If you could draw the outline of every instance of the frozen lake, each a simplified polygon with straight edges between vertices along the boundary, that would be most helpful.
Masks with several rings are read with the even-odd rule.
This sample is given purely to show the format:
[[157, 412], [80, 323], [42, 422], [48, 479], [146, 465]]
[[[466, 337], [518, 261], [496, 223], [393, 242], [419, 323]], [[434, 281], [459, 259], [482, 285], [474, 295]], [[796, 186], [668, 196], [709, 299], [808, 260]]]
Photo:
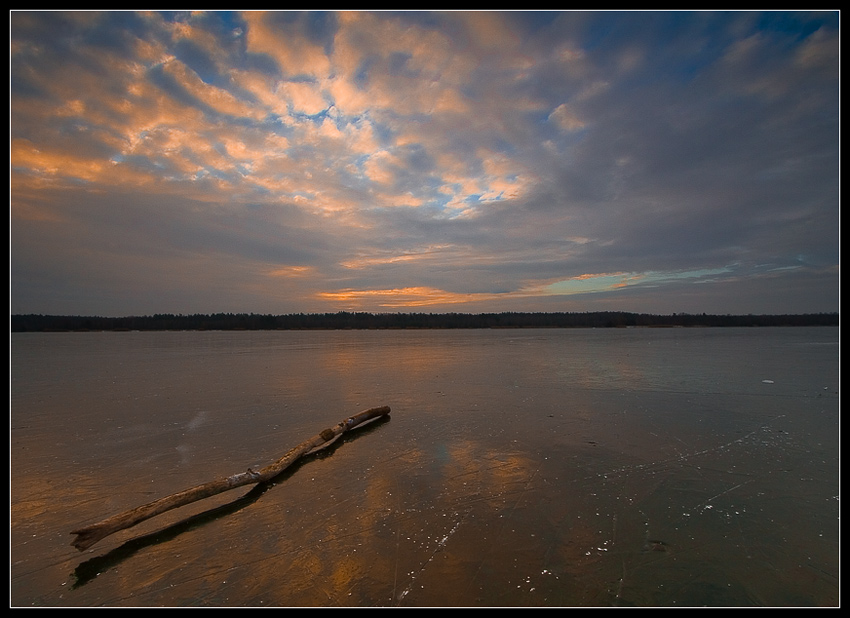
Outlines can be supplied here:
[[[837, 327], [680, 329], [13, 333], [11, 339], [10, 497], [11, 605], [20, 606], [836, 606], [839, 599], [839, 356]], [[109, 537], [82, 553], [73, 548], [71, 530], [192, 486], [270, 463], [307, 438], [365, 408], [390, 405], [391, 419], [356, 430], [326, 453], [305, 460], [270, 486], [238, 489], [165, 514]]]

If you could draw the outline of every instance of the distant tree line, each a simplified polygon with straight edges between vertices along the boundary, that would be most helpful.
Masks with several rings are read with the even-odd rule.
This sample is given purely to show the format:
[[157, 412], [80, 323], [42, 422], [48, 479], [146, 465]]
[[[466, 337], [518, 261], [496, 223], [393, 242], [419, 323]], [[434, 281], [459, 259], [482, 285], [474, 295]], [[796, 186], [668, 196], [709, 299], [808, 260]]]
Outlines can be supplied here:
[[494, 328], [592, 328], [657, 327], [754, 327], [777, 326], [838, 326], [839, 313], [768, 315], [716, 315], [679, 313], [660, 315], [604, 311], [580, 313], [528, 313], [518, 312], [473, 314], [455, 313], [369, 313], [360, 312], [306, 313], [279, 315], [246, 313], [184, 314], [155, 314], [150, 316], [111, 317], [36, 315], [11, 315], [11, 332], [82, 331], [134, 331], [193, 330], [320, 330], [363, 329], [471, 329]]

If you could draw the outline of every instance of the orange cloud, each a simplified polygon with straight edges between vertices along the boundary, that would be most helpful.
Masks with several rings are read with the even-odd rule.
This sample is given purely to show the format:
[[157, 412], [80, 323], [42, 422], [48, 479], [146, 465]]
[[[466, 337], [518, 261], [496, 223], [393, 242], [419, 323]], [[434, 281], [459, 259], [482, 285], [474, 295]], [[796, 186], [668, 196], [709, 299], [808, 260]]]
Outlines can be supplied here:
[[[457, 51], [448, 37], [437, 31], [417, 27], [399, 20], [379, 18], [372, 13], [358, 13], [340, 14], [341, 27], [334, 41], [333, 63], [336, 74], [329, 89], [335, 98], [336, 104], [346, 113], [358, 113], [368, 108], [390, 109], [399, 114], [431, 113], [437, 111], [455, 111], [466, 108], [457, 89], [468, 82], [469, 76], [476, 67], [476, 61]], [[370, 73], [368, 93], [356, 87], [354, 77], [366, 58], [372, 59], [375, 69]], [[404, 74], [383, 71], [393, 54], [403, 54], [406, 59]]]
[[163, 70], [181, 84], [190, 94], [219, 112], [235, 117], [244, 118], [262, 119], [265, 114], [259, 112], [252, 106], [238, 99], [227, 91], [210, 85], [202, 81], [199, 76], [189, 69], [182, 63], [176, 60], [171, 60], [164, 65]]
[[515, 53], [521, 42], [519, 38], [513, 30], [509, 28], [503, 13], [486, 11], [480, 12], [473, 12], [464, 11], [453, 14], [466, 28], [467, 36], [477, 47], [487, 52]]
[[24, 169], [32, 173], [48, 177], [63, 178], [74, 178], [87, 181], [95, 180], [101, 176], [107, 164], [101, 159], [86, 159], [75, 153], [67, 153], [59, 150], [36, 147], [31, 141], [23, 139], [16, 139], [12, 141], [10, 152], [10, 163], [12, 167]]
[[399, 254], [373, 256], [369, 257], [364, 256], [342, 262], [341, 265], [347, 268], [358, 269], [376, 265], [427, 260], [436, 256], [445, 256], [447, 251], [452, 249], [452, 245], [431, 245], [419, 251], [412, 251]]
[[586, 280], [602, 278], [617, 277], [624, 277], [629, 273], [621, 272], [599, 273], [588, 273], [580, 275], [575, 276], [568, 279], [569, 280]]
[[292, 31], [284, 33], [272, 29], [267, 23], [267, 11], [249, 11], [242, 15], [248, 25], [246, 38], [248, 51], [252, 53], [265, 54], [273, 58], [284, 72], [291, 75], [304, 74], [322, 78], [330, 74], [331, 64], [322, 46], [312, 43], [304, 36]]
[[374, 304], [379, 307], [390, 308], [408, 308], [429, 306], [445, 304], [457, 304], [498, 298], [500, 294], [484, 293], [455, 293], [430, 287], [418, 286], [413, 287], [386, 289], [362, 290], [347, 289], [334, 292], [323, 292], [316, 295], [323, 300], [345, 303], [349, 306], [361, 306]]
[[323, 95], [319, 86], [315, 83], [303, 82], [284, 82], [278, 85], [277, 90], [278, 94], [287, 100], [292, 106], [295, 111], [311, 115], [318, 114], [329, 106]]
[[310, 266], [287, 266], [275, 268], [266, 273], [270, 276], [278, 278], [299, 278], [307, 276], [314, 272], [314, 268]]
[[233, 70], [231, 74], [235, 83], [255, 97], [256, 99], [267, 111], [280, 116], [285, 119], [288, 114], [288, 100], [279, 93], [276, 89], [276, 84], [263, 75], [246, 71], [238, 70]]

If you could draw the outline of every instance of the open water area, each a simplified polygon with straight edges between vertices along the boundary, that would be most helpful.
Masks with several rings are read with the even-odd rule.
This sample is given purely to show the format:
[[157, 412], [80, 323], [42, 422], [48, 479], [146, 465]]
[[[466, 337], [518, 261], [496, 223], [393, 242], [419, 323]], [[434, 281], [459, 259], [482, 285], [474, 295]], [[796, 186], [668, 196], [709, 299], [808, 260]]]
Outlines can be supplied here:
[[[838, 606], [839, 598], [839, 329], [831, 327], [745, 328], [12, 333], [10, 379], [10, 603], [16, 607], [367, 607]], [[82, 553], [73, 547], [71, 530], [195, 485], [267, 465], [300, 443], [363, 409], [390, 405], [390, 418], [356, 428], [328, 449], [303, 459], [268, 485], [244, 487], [174, 510], [107, 537]]]

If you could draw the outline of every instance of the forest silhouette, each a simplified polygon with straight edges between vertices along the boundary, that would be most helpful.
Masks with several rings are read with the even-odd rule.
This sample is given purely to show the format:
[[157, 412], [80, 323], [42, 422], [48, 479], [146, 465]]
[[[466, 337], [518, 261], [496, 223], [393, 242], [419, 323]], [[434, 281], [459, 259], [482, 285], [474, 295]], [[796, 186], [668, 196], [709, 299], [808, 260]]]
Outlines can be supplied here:
[[11, 315], [11, 332], [88, 331], [135, 331], [202, 330], [333, 330], [356, 329], [462, 329], [503, 328], [609, 328], [642, 327], [754, 327], [777, 326], [839, 326], [839, 313], [760, 315], [719, 315], [678, 313], [663, 315], [610, 311], [595, 312], [531, 313], [516, 312], [468, 314], [464, 313], [375, 313], [342, 311], [333, 313], [305, 313], [278, 315], [247, 313], [181, 314], [156, 314], [148, 316], [111, 317], [26, 314]]

